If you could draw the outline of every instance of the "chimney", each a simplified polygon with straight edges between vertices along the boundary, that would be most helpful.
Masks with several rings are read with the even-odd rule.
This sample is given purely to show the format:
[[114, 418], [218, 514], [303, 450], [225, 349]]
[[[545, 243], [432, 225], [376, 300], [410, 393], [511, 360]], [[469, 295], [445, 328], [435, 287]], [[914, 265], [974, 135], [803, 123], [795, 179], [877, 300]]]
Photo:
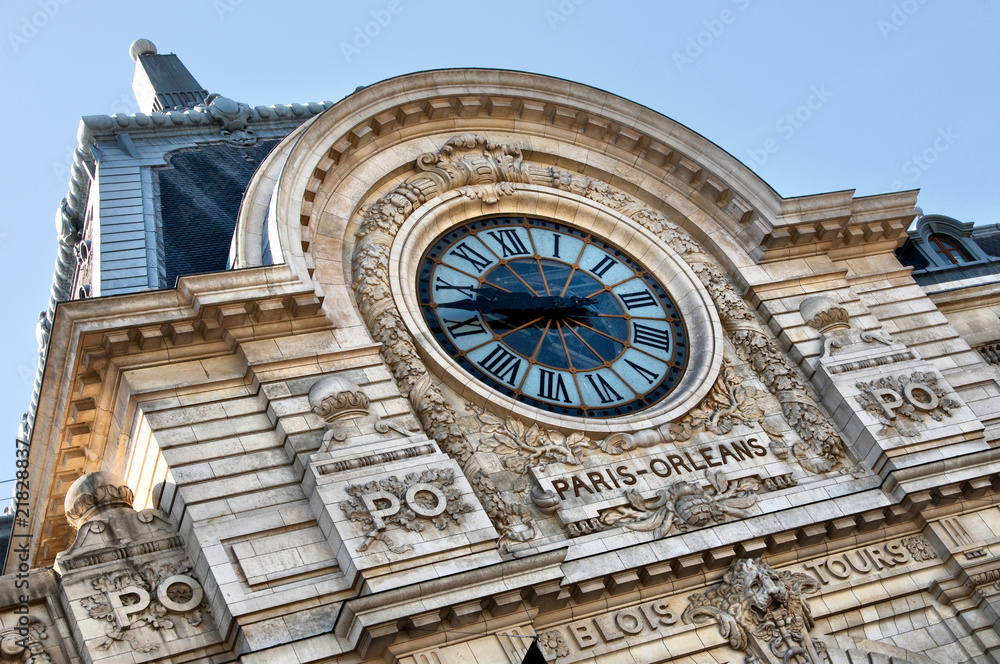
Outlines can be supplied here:
[[148, 114], [152, 112], [180, 108], [188, 108], [204, 101], [208, 94], [195, 79], [175, 54], [158, 55], [156, 47], [149, 39], [138, 39], [131, 44], [129, 51], [135, 66], [132, 86], [141, 112]]

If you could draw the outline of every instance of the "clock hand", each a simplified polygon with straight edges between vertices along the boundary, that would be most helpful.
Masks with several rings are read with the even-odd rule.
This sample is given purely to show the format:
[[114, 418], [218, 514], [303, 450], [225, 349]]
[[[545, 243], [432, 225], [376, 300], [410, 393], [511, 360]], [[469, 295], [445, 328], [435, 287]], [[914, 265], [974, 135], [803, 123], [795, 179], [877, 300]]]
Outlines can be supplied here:
[[475, 299], [468, 299], [438, 304], [443, 308], [451, 308], [488, 314], [495, 313], [518, 313], [547, 314], [551, 316], [561, 316], [586, 313], [582, 309], [596, 303], [596, 299], [576, 296], [537, 296], [529, 292], [507, 292], [491, 287], [473, 289], [477, 296]]

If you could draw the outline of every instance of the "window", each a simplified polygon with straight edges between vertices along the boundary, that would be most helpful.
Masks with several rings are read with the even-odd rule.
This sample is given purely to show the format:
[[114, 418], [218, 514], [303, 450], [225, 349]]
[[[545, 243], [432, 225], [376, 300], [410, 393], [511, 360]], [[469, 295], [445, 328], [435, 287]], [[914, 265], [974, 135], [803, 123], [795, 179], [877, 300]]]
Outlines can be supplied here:
[[928, 239], [931, 247], [935, 253], [946, 261], [956, 265], [963, 263], [971, 262], [974, 260], [970, 255], [960, 244], [956, 239], [946, 235], [935, 233], [930, 235]]

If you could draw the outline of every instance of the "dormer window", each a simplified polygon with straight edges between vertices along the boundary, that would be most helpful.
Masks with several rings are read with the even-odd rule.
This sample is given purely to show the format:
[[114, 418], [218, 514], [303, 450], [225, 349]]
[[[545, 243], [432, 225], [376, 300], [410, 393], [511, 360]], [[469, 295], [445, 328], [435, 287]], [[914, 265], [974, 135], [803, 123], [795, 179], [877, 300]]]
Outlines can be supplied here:
[[958, 240], [950, 236], [938, 233], [934, 233], [929, 236], [928, 240], [929, 244], [933, 251], [945, 261], [955, 265], [971, 262], [974, 260], [965, 248], [962, 247]]

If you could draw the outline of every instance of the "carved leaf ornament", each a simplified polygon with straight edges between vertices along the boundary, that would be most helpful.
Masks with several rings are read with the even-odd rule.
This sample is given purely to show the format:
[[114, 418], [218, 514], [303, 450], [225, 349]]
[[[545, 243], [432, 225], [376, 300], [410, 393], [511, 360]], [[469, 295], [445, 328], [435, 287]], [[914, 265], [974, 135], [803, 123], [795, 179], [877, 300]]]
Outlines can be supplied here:
[[729, 360], [724, 359], [720, 375], [710, 392], [699, 405], [677, 422], [670, 424], [669, 429], [674, 440], [682, 442], [689, 440], [698, 430], [705, 430], [721, 435], [728, 434], [737, 423], [759, 422], [765, 412], [759, 407], [758, 402], [764, 395], [762, 391], [752, 386], [745, 386]]
[[919, 435], [920, 431], [914, 423], [924, 421], [925, 416], [939, 422], [960, 406], [958, 402], [945, 396], [947, 392], [938, 385], [937, 378], [933, 373], [916, 371], [907, 376], [885, 376], [869, 382], [860, 382], [855, 385], [862, 393], [856, 397], [857, 402], [883, 426], [878, 435], [886, 435], [893, 431], [900, 436], [913, 437]]
[[554, 430], [543, 429], [535, 425], [527, 427], [518, 419], [510, 416], [503, 420], [472, 403], [467, 403], [467, 408], [474, 413], [481, 425], [482, 433], [491, 435], [482, 444], [485, 449], [500, 456], [505, 468], [519, 474], [524, 474], [531, 467], [545, 468], [548, 463], [561, 463], [571, 465], [581, 465], [583, 461], [583, 451], [598, 448], [598, 444], [582, 433], [576, 432], [567, 435]]
[[36, 617], [28, 615], [21, 615], [16, 622], [20, 626], [0, 632], [0, 650], [4, 661], [15, 660], [32, 664], [52, 664], [52, 658], [45, 651], [42, 641], [47, 640], [48, 635], [46, 625]]
[[606, 526], [621, 526], [631, 530], [646, 532], [652, 531], [656, 539], [668, 534], [675, 528], [681, 532], [717, 523], [722, 523], [730, 519], [749, 516], [748, 510], [758, 502], [759, 481], [755, 478], [745, 478], [731, 483], [722, 471], [705, 474], [709, 485], [705, 487], [698, 481], [677, 481], [665, 490], [657, 491], [652, 498], [643, 498], [637, 490], [631, 490], [624, 492], [629, 504], [602, 512], [599, 521]]
[[[352, 261], [353, 287], [359, 309], [399, 387], [419, 415], [426, 432], [461, 466], [501, 536], [501, 550], [507, 551], [513, 543], [531, 540], [536, 534], [525, 507], [507, 501], [490, 477], [473, 460], [473, 449], [456, 422], [456, 413], [418, 357], [417, 347], [394, 305], [389, 278], [389, 249], [399, 229], [413, 211], [434, 196], [456, 189], [489, 203], [515, 193], [520, 183], [574, 192], [629, 217], [653, 232], [687, 261], [707, 289], [721, 315], [724, 327], [741, 360], [750, 364], [768, 390], [778, 397], [784, 415], [801, 440], [792, 447], [794, 455], [809, 472], [820, 473], [840, 467], [847, 458], [842, 441], [815, 403], [795, 369], [757, 321], [753, 312], [737, 293], [722, 269], [686, 232], [653, 209], [602, 182], [557, 168], [526, 163], [518, 146], [496, 143], [480, 135], [466, 133], [450, 138], [437, 153], [425, 153], [416, 158], [417, 173], [362, 210]], [[571, 451], [584, 441], [559, 441], [559, 445]], [[519, 448], [516, 435], [510, 439]]]
[[[147, 653], [159, 650], [159, 644], [143, 640], [138, 630], [143, 626], [156, 630], [175, 630], [174, 621], [168, 617], [168, 606], [176, 610], [175, 604], [194, 604], [182, 614], [189, 624], [197, 627], [203, 620], [202, 611], [208, 608], [202, 603], [200, 585], [196, 595], [188, 591], [179, 597], [171, 581], [186, 577], [193, 569], [188, 563], [163, 563], [148, 563], [136, 568], [128, 568], [100, 575], [90, 582], [97, 593], [81, 600], [81, 605], [91, 618], [105, 621], [105, 640], [96, 646], [98, 650], [108, 650], [115, 642], [126, 641], [136, 652]], [[161, 587], [166, 591], [162, 594], [158, 591]]]

